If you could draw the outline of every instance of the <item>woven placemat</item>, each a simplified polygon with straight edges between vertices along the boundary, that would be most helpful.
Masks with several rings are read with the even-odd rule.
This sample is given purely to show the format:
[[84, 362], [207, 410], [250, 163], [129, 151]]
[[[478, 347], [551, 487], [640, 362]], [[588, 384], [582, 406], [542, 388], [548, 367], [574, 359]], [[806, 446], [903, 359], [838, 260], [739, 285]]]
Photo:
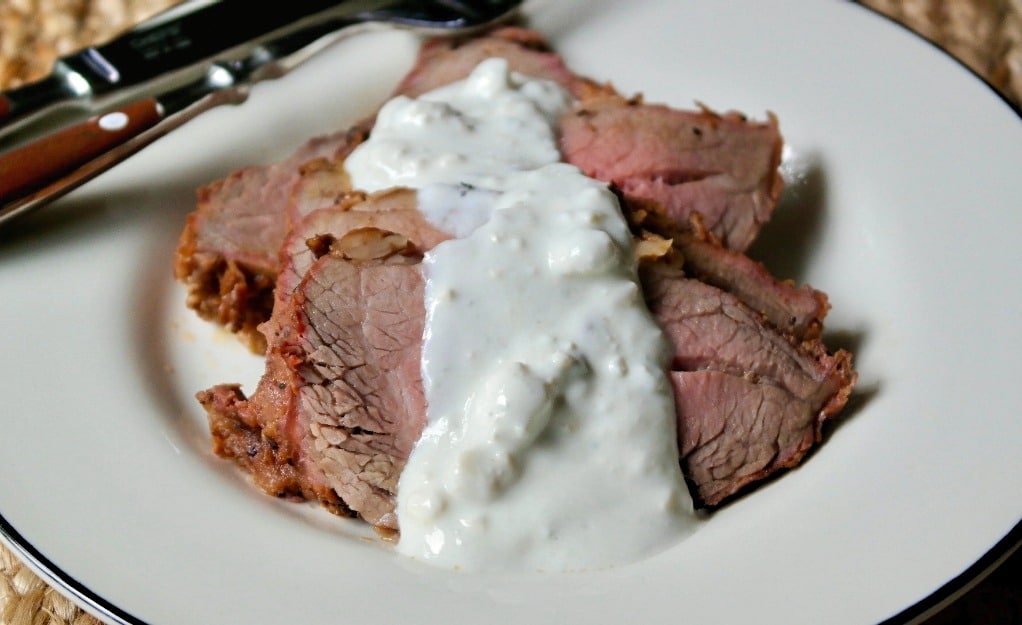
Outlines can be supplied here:
[[[0, 0], [0, 89], [27, 83], [46, 74], [55, 58], [86, 45], [104, 41], [124, 29], [180, 0]], [[948, 50], [1018, 105], [1022, 103], [1022, 0], [862, 0], [863, 3], [897, 20]], [[29, 571], [14, 555], [0, 545], [0, 625], [102, 625]], [[1014, 556], [969, 593], [926, 623], [925, 625], [1022, 624], [1022, 552]]]

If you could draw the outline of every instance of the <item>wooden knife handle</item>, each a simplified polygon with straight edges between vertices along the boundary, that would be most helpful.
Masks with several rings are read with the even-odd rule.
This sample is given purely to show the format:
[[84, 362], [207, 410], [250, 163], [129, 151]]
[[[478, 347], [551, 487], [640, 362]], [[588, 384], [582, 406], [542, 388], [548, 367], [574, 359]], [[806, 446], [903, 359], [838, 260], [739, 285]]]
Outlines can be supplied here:
[[6, 96], [0, 95], [0, 124], [4, 123], [10, 115], [11, 109], [10, 102]]
[[[115, 111], [92, 117], [87, 120], [0, 155], [0, 203], [10, 202], [42, 188], [157, 124], [163, 117], [161, 105], [153, 98], [148, 98], [131, 103]], [[1, 100], [0, 105], [0, 120], [2, 120], [6, 100]]]

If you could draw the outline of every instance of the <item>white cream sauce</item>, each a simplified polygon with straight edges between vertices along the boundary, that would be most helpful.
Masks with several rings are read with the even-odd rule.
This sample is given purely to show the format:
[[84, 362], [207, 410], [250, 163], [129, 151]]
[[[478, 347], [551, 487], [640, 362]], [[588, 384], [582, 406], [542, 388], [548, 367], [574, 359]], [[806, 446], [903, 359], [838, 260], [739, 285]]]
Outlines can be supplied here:
[[488, 59], [467, 79], [416, 98], [394, 98], [381, 109], [371, 139], [351, 155], [346, 164], [354, 186], [370, 191], [397, 186], [418, 188], [420, 207], [434, 224], [459, 237], [434, 248], [424, 260], [426, 318], [422, 362], [429, 421], [401, 476], [398, 488], [399, 552], [443, 566], [471, 570], [567, 570], [623, 564], [656, 553], [692, 531], [697, 521], [679, 468], [673, 396], [665, 372], [670, 348], [644, 305], [633, 260], [632, 241], [615, 197], [604, 184], [559, 161], [555, 122], [571, 103], [567, 93], [554, 83], [510, 73], [504, 60]]

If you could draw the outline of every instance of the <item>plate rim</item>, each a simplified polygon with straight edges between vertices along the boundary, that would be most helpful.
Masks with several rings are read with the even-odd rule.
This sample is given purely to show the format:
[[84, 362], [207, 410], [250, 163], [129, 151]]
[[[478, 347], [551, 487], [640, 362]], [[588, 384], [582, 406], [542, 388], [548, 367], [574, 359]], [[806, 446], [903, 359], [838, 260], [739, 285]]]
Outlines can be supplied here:
[[0, 542], [10, 550], [24, 564], [41, 579], [59, 593], [85, 611], [103, 621], [117, 625], [148, 625], [148, 623], [134, 616], [103, 597], [68, 573], [46, 556], [30, 542], [0, 513]]
[[1018, 523], [988, 551], [966, 569], [927, 596], [878, 624], [879, 625], [908, 625], [914, 623], [920, 623], [926, 618], [934, 616], [961, 598], [981, 582], [1022, 547], [1022, 518]]

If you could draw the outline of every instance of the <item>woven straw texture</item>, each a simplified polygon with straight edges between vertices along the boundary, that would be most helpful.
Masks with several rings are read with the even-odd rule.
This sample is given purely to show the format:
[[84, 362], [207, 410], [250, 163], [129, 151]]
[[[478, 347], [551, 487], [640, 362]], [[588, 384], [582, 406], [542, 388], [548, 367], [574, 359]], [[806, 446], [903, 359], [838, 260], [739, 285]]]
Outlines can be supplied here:
[[[0, 90], [43, 77], [56, 57], [107, 38], [179, 0], [0, 0]], [[1022, 0], [861, 0], [865, 4], [902, 23], [951, 52], [1017, 105], [1022, 104]], [[15, 556], [0, 545], [0, 625], [101, 625], [33, 574]], [[1018, 553], [960, 600], [927, 621], [925, 625], [952, 625], [997, 624], [1022, 625], [1022, 553]]]

